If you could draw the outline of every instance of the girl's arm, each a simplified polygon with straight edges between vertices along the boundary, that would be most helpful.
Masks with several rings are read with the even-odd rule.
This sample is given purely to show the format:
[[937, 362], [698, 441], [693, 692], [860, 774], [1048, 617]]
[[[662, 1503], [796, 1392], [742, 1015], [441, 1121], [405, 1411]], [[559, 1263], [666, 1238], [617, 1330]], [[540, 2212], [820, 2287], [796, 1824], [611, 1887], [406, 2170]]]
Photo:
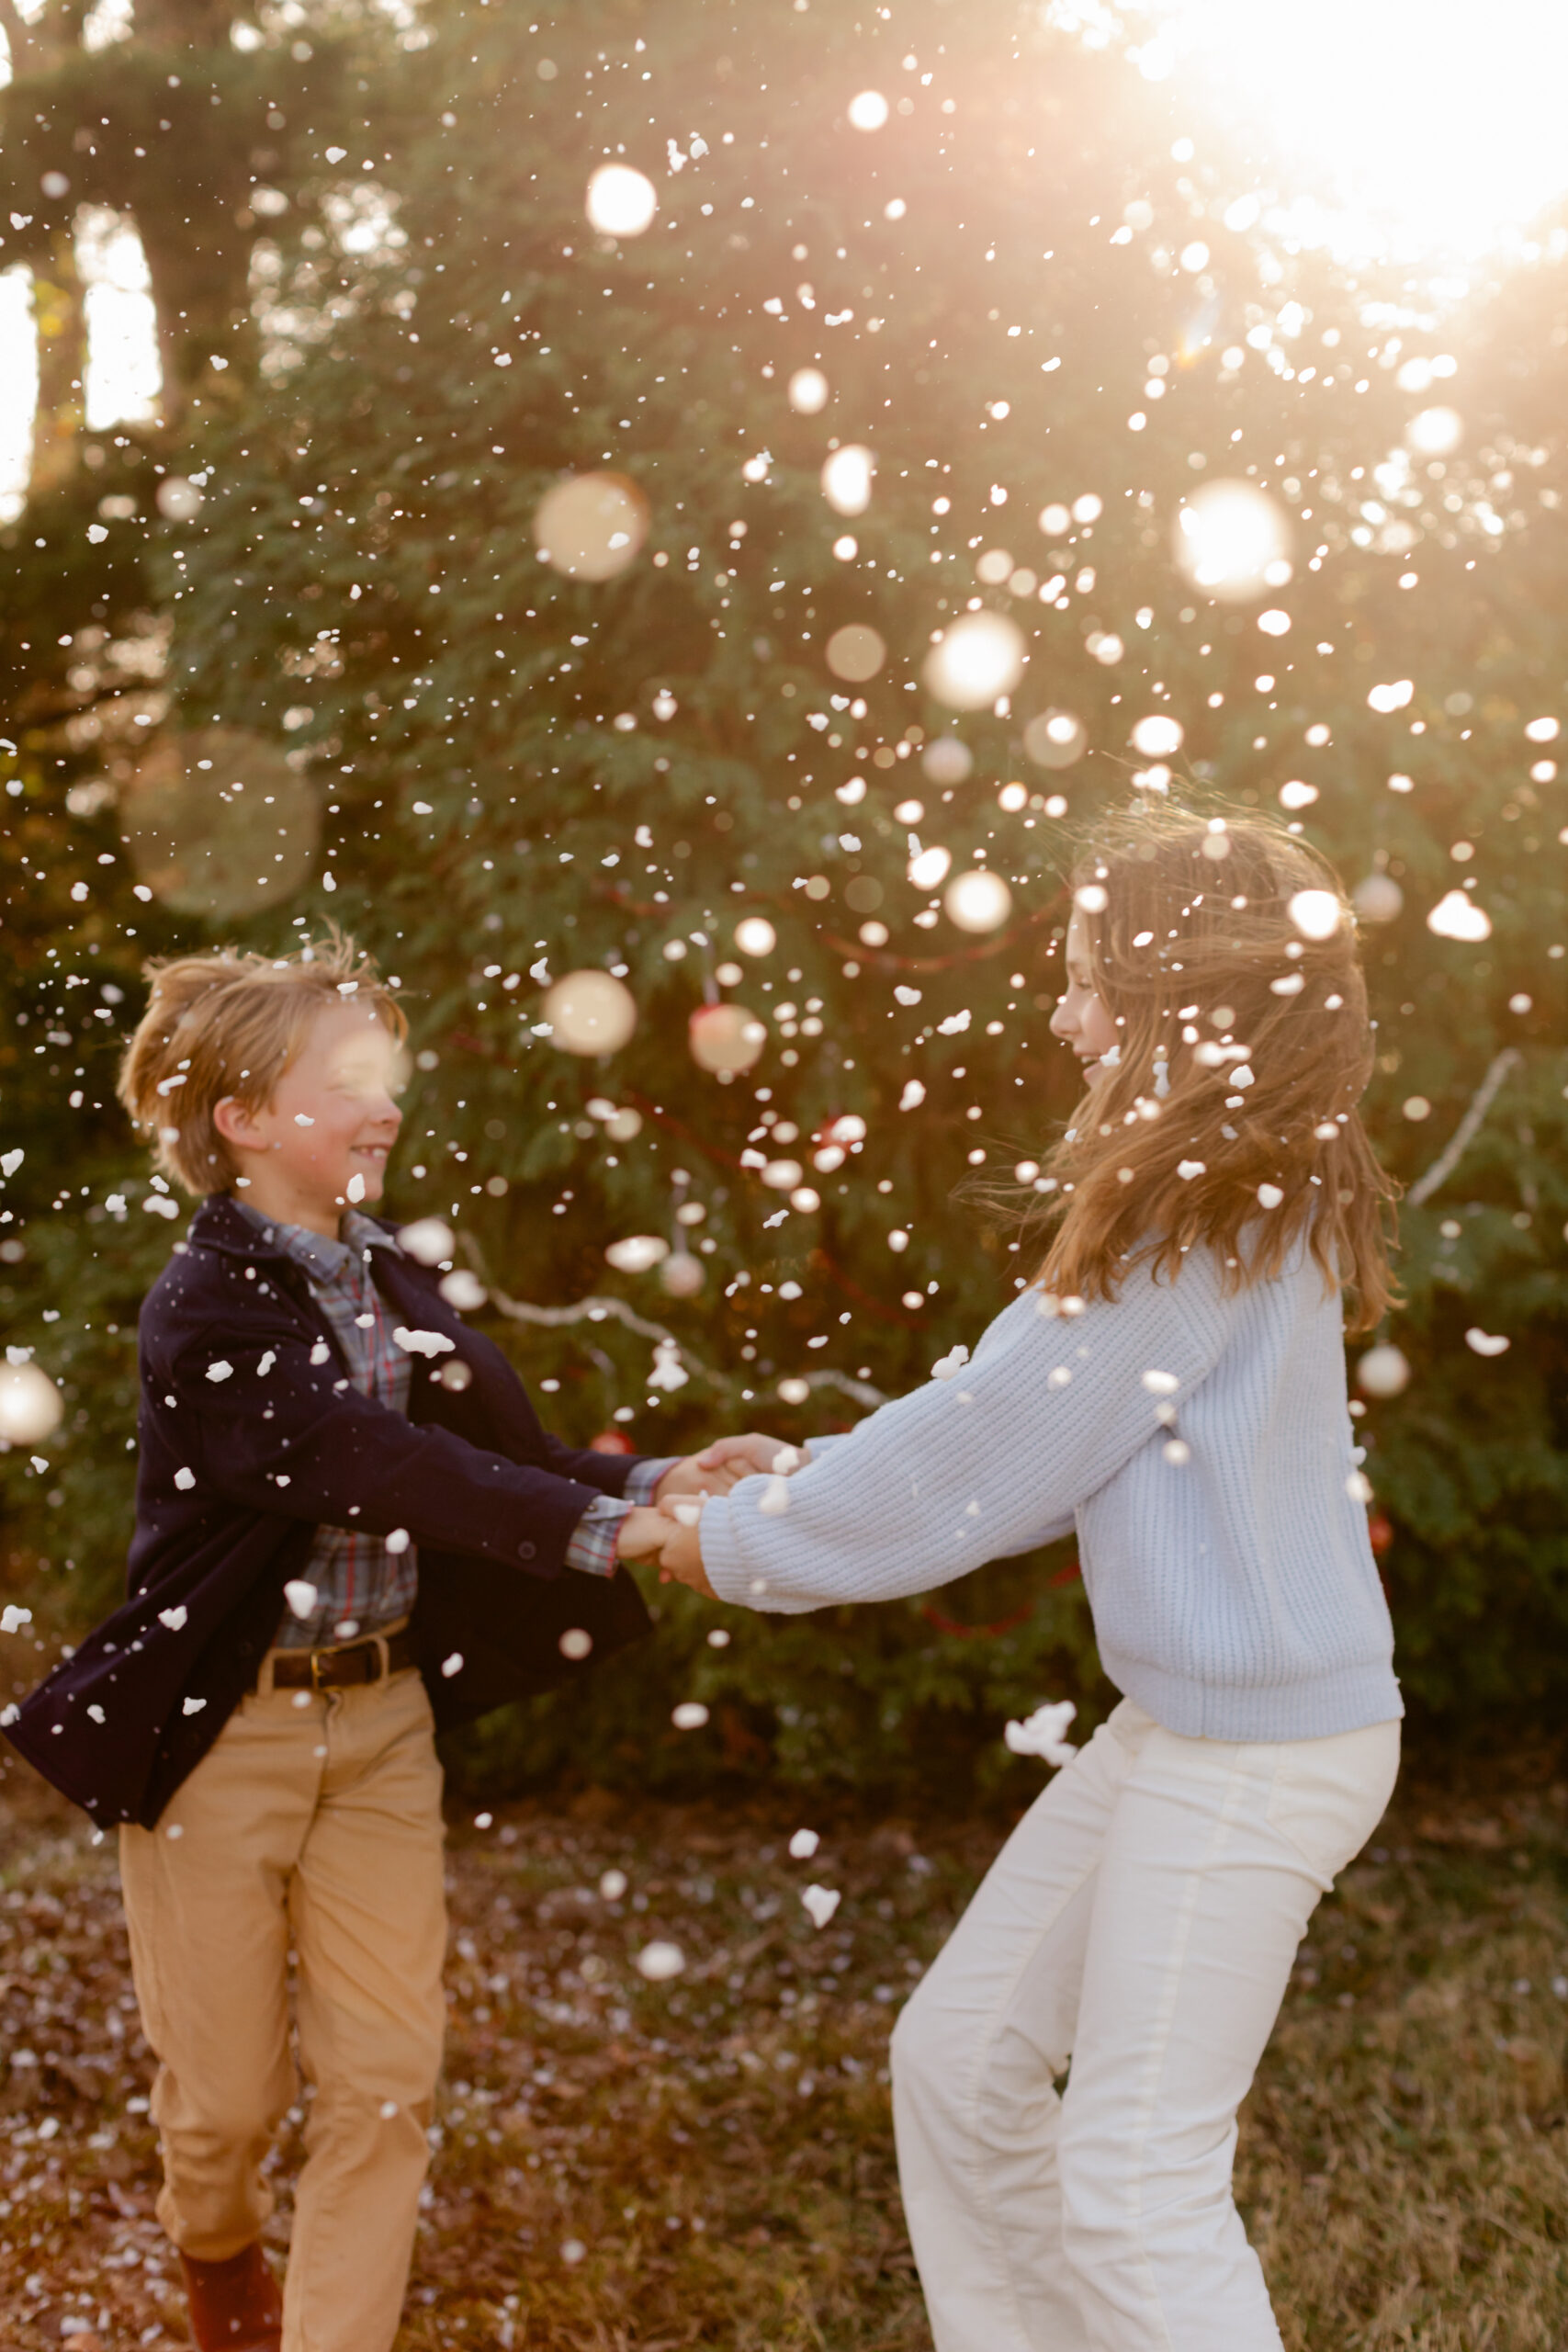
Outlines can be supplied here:
[[989, 1559], [1029, 1550], [1070, 1527], [1075, 1512], [1142, 1447], [1165, 1439], [1157, 1408], [1178, 1405], [1205, 1375], [1224, 1347], [1229, 1317], [1213, 1264], [1195, 1252], [1174, 1285], [1140, 1272], [1129, 1277], [1120, 1302], [1093, 1304], [1071, 1318], [1042, 1310], [1038, 1293], [1024, 1294], [988, 1329], [972, 1363], [873, 1413], [852, 1434], [783, 1482], [752, 1477], [705, 1506], [699, 1529], [703, 1564], [716, 1597], [763, 1611], [798, 1611], [840, 1601], [887, 1599], [931, 1589], [964, 1575]]

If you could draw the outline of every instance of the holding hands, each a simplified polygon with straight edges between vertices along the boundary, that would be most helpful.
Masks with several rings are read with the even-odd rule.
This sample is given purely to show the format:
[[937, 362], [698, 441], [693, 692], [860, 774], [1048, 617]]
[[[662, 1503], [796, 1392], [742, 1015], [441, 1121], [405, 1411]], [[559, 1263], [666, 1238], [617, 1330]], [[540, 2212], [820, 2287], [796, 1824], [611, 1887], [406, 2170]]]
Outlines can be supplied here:
[[653, 1506], [634, 1507], [621, 1521], [616, 1555], [624, 1561], [658, 1560], [662, 1581], [675, 1580], [716, 1599], [703, 1564], [699, 1532], [702, 1509], [709, 1496], [726, 1494], [745, 1476], [793, 1470], [806, 1458], [795, 1449], [761, 1432], [749, 1432], [718, 1440], [702, 1453], [683, 1459], [663, 1476], [656, 1489]]

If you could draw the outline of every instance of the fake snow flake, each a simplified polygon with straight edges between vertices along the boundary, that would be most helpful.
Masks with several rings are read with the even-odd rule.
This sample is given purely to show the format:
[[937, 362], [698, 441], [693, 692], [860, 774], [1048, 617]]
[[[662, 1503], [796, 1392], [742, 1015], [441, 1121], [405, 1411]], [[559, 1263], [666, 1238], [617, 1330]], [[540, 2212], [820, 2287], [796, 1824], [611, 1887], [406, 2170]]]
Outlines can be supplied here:
[[297, 1578], [287, 1581], [284, 1587], [284, 1597], [291, 1613], [296, 1619], [302, 1620], [309, 1618], [314, 1611], [317, 1603], [318, 1594], [316, 1586], [308, 1579]]
[[785, 1477], [781, 1475], [769, 1477], [757, 1507], [760, 1514], [772, 1516], [784, 1514], [790, 1508], [789, 1489]]
[[309, 1361], [312, 1366], [318, 1366], [330, 1361], [332, 1352], [330, 1346], [325, 1340], [317, 1340], [311, 1349]]
[[182, 1702], [182, 1714], [186, 1717], [194, 1716], [204, 1710], [208, 1702], [204, 1698], [195, 1698], [186, 1696]]
[[563, 2242], [560, 2251], [562, 2261], [570, 2267], [579, 2264], [586, 2257], [587, 2248], [582, 2241], [573, 2238]]
[[1345, 1481], [1345, 1490], [1351, 1501], [1364, 1505], [1369, 1504], [1373, 1498], [1373, 1490], [1370, 1481], [1362, 1471], [1358, 1468], [1350, 1472]]
[[1066, 1741], [1064, 1735], [1077, 1714], [1076, 1702], [1045, 1702], [1025, 1719], [1008, 1721], [1004, 1732], [1005, 1746], [1014, 1755], [1036, 1757], [1055, 1767], [1066, 1763], [1077, 1751], [1076, 1746]]
[[472, 1312], [485, 1305], [488, 1295], [483, 1285], [469, 1270], [458, 1268], [444, 1276], [438, 1286], [440, 1295], [449, 1305], [460, 1312]]
[[1171, 1466], [1184, 1466], [1190, 1461], [1190, 1449], [1184, 1440], [1171, 1437], [1162, 1447], [1163, 1459]]
[[434, 1216], [414, 1220], [400, 1228], [397, 1238], [400, 1250], [423, 1264], [432, 1267], [451, 1257], [455, 1247], [455, 1238], [450, 1227]]
[[25, 1154], [23, 1148], [17, 1148], [0, 1154], [0, 1175], [9, 1178], [23, 1164]]
[[671, 1722], [675, 1728], [682, 1731], [697, 1729], [705, 1725], [709, 1720], [709, 1710], [703, 1702], [692, 1701], [679, 1703], [671, 1712]]
[[948, 1017], [938, 1023], [938, 1033], [943, 1035], [959, 1035], [968, 1030], [973, 1015], [967, 1008]]
[[1174, 1394], [1180, 1385], [1178, 1376], [1160, 1370], [1151, 1369], [1144, 1372], [1141, 1377], [1143, 1387], [1152, 1396], [1165, 1396]]
[[771, 1468], [776, 1476], [786, 1476], [797, 1468], [804, 1458], [800, 1449], [789, 1444], [782, 1445], [773, 1457]]
[[1480, 942], [1490, 936], [1493, 925], [1484, 910], [1462, 890], [1455, 889], [1447, 893], [1430, 910], [1427, 918], [1427, 927], [1435, 935], [1465, 943]]
[[1479, 1327], [1472, 1327], [1465, 1331], [1466, 1344], [1477, 1354], [1485, 1357], [1496, 1356], [1506, 1351], [1511, 1344], [1507, 1335], [1490, 1335]]
[[[256, 1368], [257, 1377], [264, 1377], [269, 1373], [276, 1360], [276, 1351], [268, 1349], [259, 1360]], [[209, 1378], [213, 1375], [209, 1372]]]
[[365, 1179], [361, 1173], [356, 1172], [349, 1179], [345, 1188], [346, 1198], [352, 1204], [358, 1204], [364, 1200], [366, 1193]]
[[1257, 1189], [1257, 1196], [1261, 1206], [1267, 1210], [1271, 1210], [1281, 1204], [1284, 1195], [1280, 1186], [1266, 1182], [1259, 1184]]
[[680, 1947], [668, 1940], [655, 1940], [646, 1946], [637, 1956], [635, 1963], [639, 1973], [649, 1983], [666, 1982], [683, 1972], [686, 1964], [685, 1957]]
[[[894, 991], [896, 1001], [901, 1005], [908, 1007], [919, 1004], [921, 1001], [922, 991], [917, 989], [900, 984], [896, 986]], [[919, 1095], [923, 1099], [923, 1087]], [[919, 1085], [919, 1081], [912, 1081], [913, 1084]]]
[[182, 1630], [187, 1623], [188, 1611], [184, 1603], [158, 1611], [159, 1622], [171, 1631], [175, 1632]]
[[648, 1376], [649, 1386], [672, 1392], [686, 1385], [690, 1376], [681, 1363], [679, 1344], [673, 1339], [661, 1339], [656, 1343], [653, 1366]]
[[626, 1894], [629, 1882], [625, 1872], [617, 1868], [611, 1867], [602, 1874], [598, 1883], [598, 1891], [602, 1898], [608, 1902], [619, 1901]]
[[820, 1843], [819, 1833], [808, 1828], [802, 1828], [792, 1835], [787, 1849], [792, 1859], [804, 1860], [813, 1858]]
[[690, 1529], [697, 1525], [701, 1518], [704, 1497], [677, 1500], [672, 1506], [672, 1513], [678, 1523]]
[[389, 1531], [383, 1540], [387, 1552], [400, 1555], [408, 1550], [411, 1539], [407, 1529], [400, 1527]]
[[394, 2120], [400, 2111], [397, 2101], [389, 2099], [381, 2102], [378, 2110], [381, 2120]]
[[32, 1612], [29, 1608], [7, 1603], [0, 1613], [0, 1634], [7, 1634], [16, 1633], [23, 1626], [32, 1622]]
[[1176, 1172], [1182, 1181], [1190, 1181], [1206, 1171], [1206, 1163], [1199, 1159], [1185, 1159], [1179, 1162]]
[[939, 1359], [931, 1367], [931, 1376], [933, 1380], [945, 1381], [952, 1379], [969, 1360], [969, 1351], [966, 1345], [958, 1344], [947, 1354]]
[[174, 1483], [175, 1487], [183, 1491], [187, 1491], [195, 1487], [196, 1480], [194, 1471], [187, 1467], [181, 1467], [174, 1473]]
[[1365, 1395], [1376, 1397], [1390, 1397], [1400, 1395], [1411, 1378], [1411, 1367], [1402, 1351], [1388, 1342], [1370, 1350], [1360, 1357], [1356, 1368], [1356, 1383]]
[[592, 1649], [592, 1636], [584, 1628], [568, 1628], [560, 1634], [558, 1645], [562, 1656], [570, 1660], [579, 1661], [587, 1657]]
[[220, 1360], [209, 1366], [206, 1373], [206, 1377], [209, 1382], [221, 1383], [231, 1376], [233, 1370], [232, 1363]]
[[101, 1705], [94, 1703], [88, 1705], [86, 1712], [89, 1717], [96, 1722], [101, 1724], [107, 1721], [105, 1711]]
[[649, 1271], [668, 1257], [670, 1245], [660, 1236], [633, 1235], [608, 1245], [604, 1252], [606, 1262], [619, 1272], [636, 1273]]
[[916, 1079], [910, 1079], [904, 1086], [898, 1105], [899, 1111], [907, 1111], [919, 1106], [925, 1101], [926, 1090], [923, 1082]]
[[461, 1670], [465, 1663], [462, 1652], [454, 1652], [443, 1660], [440, 1670], [444, 1678], [450, 1679]]
[[802, 1905], [819, 1931], [830, 1922], [841, 1901], [841, 1892], [813, 1883], [804, 1890], [801, 1896]]
[[455, 1351], [456, 1342], [446, 1334], [398, 1326], [392, 1335], [395, 1342], [407, 1352], [430, 1358]]

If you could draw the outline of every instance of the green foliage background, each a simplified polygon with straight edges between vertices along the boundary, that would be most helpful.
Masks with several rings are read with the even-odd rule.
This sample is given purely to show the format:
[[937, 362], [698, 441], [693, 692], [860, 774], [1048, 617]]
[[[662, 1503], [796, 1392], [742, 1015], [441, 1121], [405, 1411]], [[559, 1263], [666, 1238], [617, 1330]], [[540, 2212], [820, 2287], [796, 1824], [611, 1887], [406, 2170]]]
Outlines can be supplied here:
[[[5, 542], [0, 624], [9, 682], [0, 1142], [27, 1153], [8, 1185], [0, 1297], [12, 1335], [63, 1382], [73, 1419], [39, 1458], [3, 1462], [9, 1591], [66, 1635], [114, 1599], [131, 1507], [135, 1305], [171, 1243], [109, 1089], [147, 952], [344, 922], [405, 981], [420, 1057], [391, 1207], [451, 1214], [496, 1299], [482, 1317], [572, 1438], [617, 1425], [655, 1452], [750, 1422], [795, 1438], [919, 1380], [1010, 1295], [1011, 1261], [951, 1196], [973, 1159], [1037, 1154], [1072, 1097], [1047, 1031], [1072, 835], [1128, 787], [1132, 723], [1156, 709], [1183, 721], [1182, 789], [1269, 807], [1287, 779], [1317, 786], [1303, 823], [1353, 881], [1386, 870], [1404, 907], [1367, 936], [1382, 1048], [1371, 1117], [1389, 1165], [1409, 1181], [1437, 1159], [1499, 1051], [1516, 1049], [1491, 1113], [1450, 1178], [1404, 1220], [1405, 1391], [1364, 1415], [1405, 1685], [1419, 1722], [1449, 1740], [1561, 1718], [1565, 1674], [1562, 786], [1524, 728], [1562, 707], [1564, 244], [1550, 225], [1516, 274], [1461, 302], [1223, 221], [1252, 169], [1215, 131], [1187, 154], [1172, 97], [1002, 0], [798, 12], [580, 2], [536, 18], [444, 4], [398, 27], [296, 9], [237, 52], [227, 18], [174, 9], [127, 50], [38, 58], [5, 94], [13, 202], [178, 74], [180, 121], [131, 173], [122, 139], [85, 193], [136, 213], [175, 337], [163, 425], [93, 435], [53, 414], [51, 468]], [[919, 1603], [778, 1623], [734, 1613], [716, 1650], [706, 1609], [663, 1593], [658, 1641], [574, 1700], [494, 1720], [464, 1744], [465, 1770], [490, 1781], [569, 1770], [680, 1787], [723, 1770], [895, 1790], [1029, 1777], [998, 1745], [1003, 1716], [1070, 1690], [1091, 1718], [1107, 1702], [1068, 1546]], [[173, 729], [220, 723], [282, 746], [321, 799], [313, 876], [282, 911], [204, 919], [139, 897], [120, 808], [136, 749]], [[1172, 559], [1180, 498], [1221, 475], [1252, 480], [1293, 516], [1287, 635], [1192, 591]], [[632, 478], [649, 502], [648, 546], [617, 581], [574, 584], [538, 560], [530, 522], [552, 481], [600, 467]], [[1010, 610], [1029, 633], [1029, 668], [1010, 707], [953, 720], [920, 679], [931, 634], [972, 603]], [[540, 1034], [540, 971], [623, 966], [641, 1016], [632, 1044], [603, 1064], [570, 1058]], [[997, 936], [920, 924], [897, 802], [920, 798], [919, 837], [1009, 877], [1015, 915]], [[796, 1158], [840, 1114], [865, 1120], [865, 1144], [788, 1215], [740, 1162], [767, 1109], [797, 1128]], [[702, 1204], [703, 1292], [685, 1301], [604, 1268], [607, 1239], [671, 1227], [678, 1201]], [[686, 1023], [706, 995], [743, 1001], [774, 1030], [759, 1069], [726, 1086], [693, 1063]], [[661, 209], [647, 236], [615, 244], [585, 223], [588, 171], [619, 154], [655, 178]], [[566, 1305], [597, 1293], [677, 1335], [694, 1374], [673, 1396], [649, 1389], [650, 1340], [615, 1319], [532, 1324], [494, 1302]], [[825, 505], [818, 470], [838, 442], [874, 450], [872, 507], [849, 526]], [[1029, 763], [1022, 727], [1052, 705], [1083, 718], [1090, 753], [1064, 773]], [[1388, 468], [1415, 410], [1444, 399], [1465, 419], [1452, 456]], [[825, 640], [847, 621], [874, 624], [888, 659], [863, 689], [829, 674]], [[1495, 928], [1479, 947], [1433, 937], [1426, 912], [1471, 876]], [[976, 579], [993, 548], [1066, 586], [1054, 605]], [[719, 981], [745, 912], [776, 925], [775, 953]], [[974, 756], [956, 787], [924, 774], [923, 745], [952, 732]], [[832, 383], [822, 415], [792, 413], [786, 379], [812, 364]], [[159, 482], [197, 473], [206, 495], [194, 521], [162, 514]], [[844, 108], [867, 85], [896, 102], [886, 129], [857, 132]], [[40, 215], [20, 252], [41, 272], [70, 224]], [[1036, 515], [1090, 492], [1100, 513], [1045, 539]], [[697, 1695], [714, 1710], [707, 1732], [673, 1734], [670, 1705]], [[614, 1144], [591, 1100], [637, 1110], [640, 1134]], [[1447, 353], [1459, 375], [1410, 389], [1408, 362]], [[1404, 678], [1413, 699], [1380, 715], [1370, 687]], [[1034, 797], [1004, 814], [997, 788], [1016, 776]], [[1511, 1343], [1483, 1359], [1463, 1340], [1475, 1327]], [[776, 1384], [825, 1372], [800, 1408]]]

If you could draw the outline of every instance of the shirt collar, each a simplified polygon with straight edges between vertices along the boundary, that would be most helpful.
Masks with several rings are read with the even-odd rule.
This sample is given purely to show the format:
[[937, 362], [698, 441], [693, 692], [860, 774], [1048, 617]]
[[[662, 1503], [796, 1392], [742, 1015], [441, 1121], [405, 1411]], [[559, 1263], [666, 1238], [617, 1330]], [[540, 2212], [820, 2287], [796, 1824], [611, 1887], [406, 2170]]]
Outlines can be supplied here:
[[339, 1281], [352, 1261], [363, 1262], [365, 1253], [373, 1247], [388, 1247], [401, 1253], [398, 1238], [353, 1207], [346, 1209], [341, 1224], [341, 1238], [335, 1240], [304, 1227], [269, 1218], [243, 1201], [235, 1202], [240, 1213], [272, 1243], [297, 1263], [317, 1283]]

